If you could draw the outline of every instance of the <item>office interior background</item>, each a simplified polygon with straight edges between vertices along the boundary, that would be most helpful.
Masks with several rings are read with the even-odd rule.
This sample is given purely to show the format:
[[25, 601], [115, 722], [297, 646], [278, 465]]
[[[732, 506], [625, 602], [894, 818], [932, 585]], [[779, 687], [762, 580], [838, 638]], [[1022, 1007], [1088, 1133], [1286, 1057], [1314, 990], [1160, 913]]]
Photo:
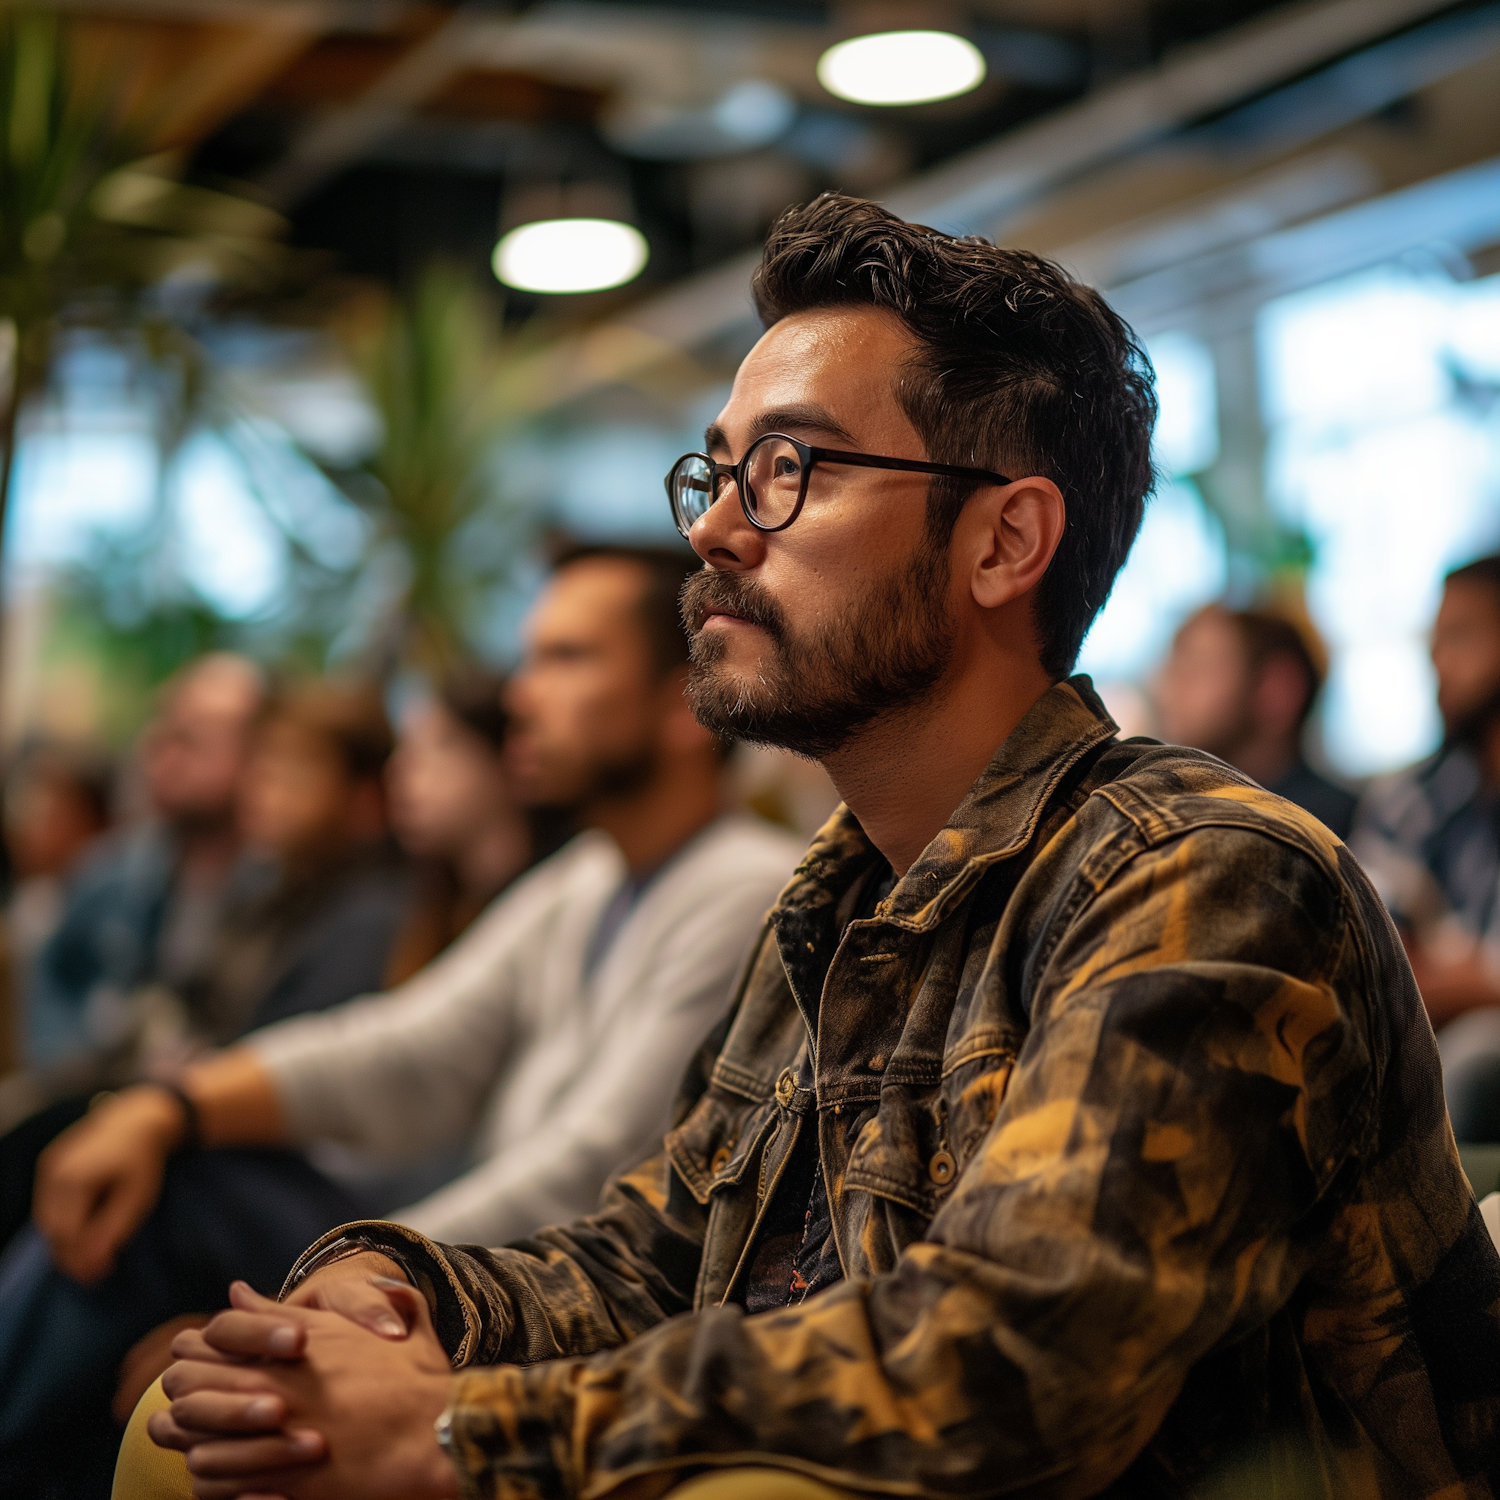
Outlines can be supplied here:
[[[1439, 738], [1426, 640], [1445, 570], [1500, 544], [1500, 3], [1399, 0], [983, 0], [806, 4], [783, 0], [552, 0], [512, 5], [363, 0], [58, 0], [4, 11], [0, 192], [20, 194], [25, 164], [51, 152], [53, 199], [1, 200], [0, 339], [10, 443], [5, 477], [3, 731], [11, 746], [37, 735], [124, 745], [148, 712], [153, 688], [195, 652], [227, 644], [289, 671], [376, 671], [393, 694], [459, 656], [514, 660], [521, 618], [558, 538], [674, 541], [660, 477], [714, 415], [756, 330], [746, 290], [761, 233], [782, 208], [828, 187], [872, 197], [914, 220], [1044, 252], [1102, 288], [1144, 339], [1160, 380], [1159, 487], [1130, 560], [1081, 658], [1128, 732], [1152, 730], [1151, 677], [1182, 618], [1212, 598], [1303, 611], [1326, 643], [1330, 670], [1310, 749], [1329, 771], [1355, 782], [1426, 754]], [[845, 44], [913, 27], [961, 44], [889, 59]]]

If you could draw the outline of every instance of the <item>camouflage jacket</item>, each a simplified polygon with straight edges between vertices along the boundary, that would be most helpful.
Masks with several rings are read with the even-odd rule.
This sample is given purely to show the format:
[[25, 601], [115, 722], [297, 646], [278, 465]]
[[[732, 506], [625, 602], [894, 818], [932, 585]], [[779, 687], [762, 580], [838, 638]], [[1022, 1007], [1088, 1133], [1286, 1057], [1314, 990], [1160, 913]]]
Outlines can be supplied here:
[[[657, 1495], [687, 1471], [755, 1459], [868, 1493], [932, 1496], [1500, 1496], [1500, 1263], [1460, 1168], [1444, 1109], [1436, 1048], [1408, 966], [1382, 906], [1345, 849], [1316, 821], [1203, 754], [1137, 740], [1122, 743], [1085, 678], [1047, 693], [1007, 740], [945, 828], [868, 919], [847, 921], [880, 859], [847, 809], [833, 815], [772, 911], [725, 1022], [694, 1069], [664, 1149], [616, 1178], [596, 1216], [499, 1250], [438, 1246], [399, 1226], [364, 1224], [333, 1232], [389, 1251], [428, 1292], [440, 1336], [459, 1370], [450, 1428], [469, 1493], [507, 1497]], [[844, 1281], [786, 1310], [747, 1316], [734, 1302], [756, 1232], [795, 1140], [817, 1130]]]

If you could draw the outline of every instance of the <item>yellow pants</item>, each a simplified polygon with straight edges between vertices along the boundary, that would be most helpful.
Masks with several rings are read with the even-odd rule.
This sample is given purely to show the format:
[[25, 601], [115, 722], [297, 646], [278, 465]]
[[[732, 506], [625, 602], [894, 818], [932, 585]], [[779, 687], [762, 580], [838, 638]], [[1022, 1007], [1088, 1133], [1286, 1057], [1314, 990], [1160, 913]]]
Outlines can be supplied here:
[[[134, 1411], [122, 1441], [112, 1491], [112, 1500], [192, 1500], [191, 1481], [182, 1453], [157, 1447], [147, 1434], [146, 1423], [151, 1413], [170, 1405], [158, 1380], [148, 1389]], [[790, 1472], [768, 1468], [739, 1468], [693, 1478], [672, 1491], [673, 1500], [857, 1500], [854, 1496]]]

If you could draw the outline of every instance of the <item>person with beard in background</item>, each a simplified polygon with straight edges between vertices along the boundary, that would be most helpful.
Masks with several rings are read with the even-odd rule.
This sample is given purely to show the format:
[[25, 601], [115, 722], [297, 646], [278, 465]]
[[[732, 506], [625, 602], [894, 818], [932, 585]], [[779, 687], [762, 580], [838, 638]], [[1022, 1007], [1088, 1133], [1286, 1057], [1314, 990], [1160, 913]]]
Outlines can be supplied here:
[[[684, 556], [646, 549], [591, 548], [563, 557], [528, 620], [526, 657], [511, 682], [511, 791], [527, 807], [570, 811], [584, 831], [514, 884], [429, 966], [392, 991], [254, 1033], [240, 1045], [188, 1068], [174, 1088], [146, 1084], [119, 1094], [53, 1145], [39, 1171], [35, 1216], [65, 1272], [108, 1297], [110, 1267], [157, 1203], [165, 1170], [171, 1187], [185, 1160], [209, 1165], [227, 1150], [330, 1143], [396, 1166], [449, 1147], [463, 1151], [457, 1177], [390, 1216], [430, 1235], [495, 1244], [592, 1208], [608, 1172], [662, 1133], [680, 1069], [723, 1011], [745, 947], [797, 861], [796, 842], [757, 819], [724, 811], [724, 741], [698, 724], [684, 698], [687, 646], [676, 603], [688, 567]], [[242, 1209], [212, 1228], [228, 1256], [239, 1239], [284, 1242], [296, 1223], [263, 1223]], [[27, 1430], [26, 1455], [43, 1468], [52, 1438], [39, 1417]], [[156, 1244], [157, 1263], [171, 1265], [170, 1248]]]
[[1164, 740], [1201, 749], [1227, 762], [1277, 795], [1309, 811], [1341, 839], [1349, 836], [1356, 800], [1353, 794], [1322, 776], [1307, 763], [1303, 742], [1324, 675], [1302, 630], [1290, 620], [1266, 610], [1232, 611], [1213, 603], [1192, 614], [1179, 629], [1154, 689]]
[[1476, 1497], [1500, 1486], [1500, 1261], [1452, 1147], [1432, 1037], [1405, 958], [1375, 892], [1323, 824], [1202, 752], [1120, 738], [1088, 680], [1068, 673], [1137, 531], [1151, 477], [1151, 374], [1134, 338], [1102, 297], [1037, 256], [911, 225], [873, 204], [828, 194], [773, 225], [752, 287], [767, 331], [745, 359], [701, 453], [683, 455], [667, 480], [675, 518], [705, 564], [685, 590], [696, 714], [707, 728], [816, 756], [845, 798], [780, 895], [725, 1019], [688, 1070], [670, 1132], [608, 1187], [598, 1212], [494, 1248], [440, 1242], [404, 1224], [348, 1224], [307, 1250], [277, 1304], [235, 1287], [232, 1310], [175, 1342], [178, 1359], [131, 1423], [188, 1457], [148, 1492], [144, 1454], [126, 1439], [116, 1495], [285, 1496], [294, 1500], [595, 1495], [741, 1497], [1292, 1494]]
[[1462, 1142], [1500, 1142], [1500, 555], [1477, 559], [1447, 575], [1430, 645], [1445, 739], [1437, 752], [1413, 768], [1372, 783], [1361, 803], [1350, 844], [1386, 903], [1406, 945], [1421, 993], [1437, 1033], [1454, 1133]]

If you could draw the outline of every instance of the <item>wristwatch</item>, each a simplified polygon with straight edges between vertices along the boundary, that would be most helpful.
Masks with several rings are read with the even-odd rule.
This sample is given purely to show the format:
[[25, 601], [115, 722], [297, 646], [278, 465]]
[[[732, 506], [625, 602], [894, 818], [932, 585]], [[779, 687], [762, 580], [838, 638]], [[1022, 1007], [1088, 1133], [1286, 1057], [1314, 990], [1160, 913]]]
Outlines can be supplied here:
[[437, 1443], [453, 1466], [463, 1500], [483, 1500], [477, 1481], [470, 1474], [459, 1450], [457, 1439], [453, 1431], [453, 1410], [451, 1404], [434, 1421], [434, 1432]]

